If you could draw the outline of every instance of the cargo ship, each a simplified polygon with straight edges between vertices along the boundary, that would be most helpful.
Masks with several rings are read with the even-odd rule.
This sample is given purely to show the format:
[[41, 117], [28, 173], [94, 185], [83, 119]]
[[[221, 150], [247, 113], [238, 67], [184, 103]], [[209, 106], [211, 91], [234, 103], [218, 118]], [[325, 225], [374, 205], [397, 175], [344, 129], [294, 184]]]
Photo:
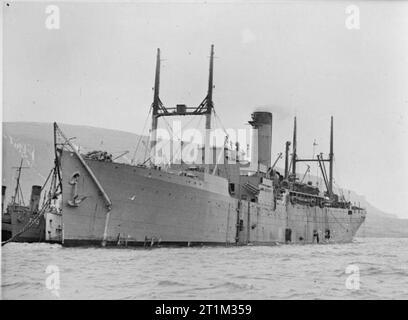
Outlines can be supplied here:
[[[253, 112], [249, 123], [252, 129], [251, 163], [240, 160], [238, 151], [230, 150], [227, 145], [218, 149], [209, 145], [209, 138], [207, 133], [201, 155], [204, 164], [188, 163], [184, 162], [162, 166], [155, 161], [158, 123], [159, 119], [172, 116], [205, 116], [205, 132], [211, 131], [211, 116], [214, 112], [213, 93], [214, 46], [210, 52], [209, 78], [207, 95], [197, 108], [184, 105], [165, 107], [160, 98], [160, 49], [157, 50], [155, 79], [149, 147], [152, 155], [148, 160], [138, 164], [126, 164], [117, 162], [106, 152], [83, 154], [54, 122], [55, 166], [56, 180], [54, 198], [60, 197], [60, 212], [54, 219], [60, 227], [57, 235], [54, 228], [47, 223], [47, 233], [51, 233], [65, 246], [87, 245], [106, 246], [147, 246], [258, 245], [330, 243], [350, 242], [365, 219], [366, 211], [337, 195], [333, 187], [333, 116], [330, 128], [330, 150], [326, 159], [321, 153], [312, 159], [303, 159], [297, 156], [296, 117], [294, 121], [293, 142], [286, 142], [284, 173], [279, 173], [271, 159], [272, 133], [272, 114], [268, 112]], [[315, 162], [319, 165], [324, 181], [325, 190], [300, 180], [296, 165], [301, 162]]]
[[[21, 187], [21, 173], [23, 168], [29, 168], [22, 166], [24, 160], [21, 160], [20, 166], [16, 167], [17, 171], [16, 185], [14, 193], [9, 204], [4, 209], [4, 204], [6, 193], [6, 186], [2, 186], [2, 229], [1, 240], [3, 245], [9, 242], [38, 242], [61, 243], [61, 233], [62, 229], [60, 223], [61, 219], [60, 206], [58, 199], [53, 191], [56, 190], [55, 181], [54, 167], [51, 171], [43, 186], [33, 185], [28, 206], [25, 204]], [[52, 176], [49, 193], [45, 188], [52, 174]], [[45, 194], [41, 205], [41, 194]], [[47, 197], [50, 200], [46, 201]]]
[[[43, 217], [36, 217], [38, 216], [42, 187], [37, 185], [32, 186], [32, 190], [29, 205], [25, 205], [23, 195], [21, 188], [21, 173], [23, 168], [23, 160], [21, 160], [20, 166], [16, 167], [17, 171], [16, 185], [15, 190], [10, 202], [4, 211], [4, 203], [6, 192], [6, 186], [2, 186], [2, 241], [31, 242], [43, 242], [45, 239], [45, 222]], [[30, 225], [29, 229], [26, 225]]]

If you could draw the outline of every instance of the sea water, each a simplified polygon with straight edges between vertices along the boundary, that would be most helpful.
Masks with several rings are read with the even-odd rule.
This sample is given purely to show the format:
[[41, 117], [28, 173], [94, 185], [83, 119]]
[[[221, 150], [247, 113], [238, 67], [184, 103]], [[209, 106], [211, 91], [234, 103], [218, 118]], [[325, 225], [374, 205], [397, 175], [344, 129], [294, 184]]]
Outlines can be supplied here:
[[65, 248], [61, 246], [41, 243], [10, 243], [2, 247], [1, 293], [3, 299], [408, 299], [408, 239], [394, 238], [359, 238], [347, 244], [294, 245], [226, 247], [160, 248], [149, 249], [119, 248]]

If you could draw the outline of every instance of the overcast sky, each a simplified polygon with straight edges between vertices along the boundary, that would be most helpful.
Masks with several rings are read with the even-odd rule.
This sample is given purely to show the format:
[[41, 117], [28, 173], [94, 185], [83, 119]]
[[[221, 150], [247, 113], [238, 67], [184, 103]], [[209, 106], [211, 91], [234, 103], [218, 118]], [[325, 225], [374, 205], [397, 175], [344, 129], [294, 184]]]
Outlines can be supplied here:
[[[285, 141], [291, 138], [292, 117], [297, 114], [299, 157], [310, 157], [313, 151], [312, 142], [316, 139], [322, 152], [328, 152], [329, 125], [330, 115], [335, 117], [335, 177], [338, 184], [364, 195], [369, 201], [382, 210], [408, 218], [407, 202], [408, 196], [408, 36], [408, 3], [396, 1], [346, 2], [300, 1], [261, 3], [210, 3], [205, 4], [165, 3], [56, 3], [60, 10], [60, 30], [48, 30], [45, 25], [47, 3], [3, 3], [3, 62], [3, 121], [21, 121], [58, 122], [101, 127], [141, 133], [151, 103], [156, 49], [160, 46], [162, 53], [161, 99], [168, 107], [181, 103], [197, 106], [206, 95], [210, 44], [215, 44], [214, 98], [215, 108], [225, 127], [242, 128], [255, 108], [273, 111], [273, 155], [283, 150]], [[346, 29], [346, 6], [357, 5], [360, 11], [360, 29]]]

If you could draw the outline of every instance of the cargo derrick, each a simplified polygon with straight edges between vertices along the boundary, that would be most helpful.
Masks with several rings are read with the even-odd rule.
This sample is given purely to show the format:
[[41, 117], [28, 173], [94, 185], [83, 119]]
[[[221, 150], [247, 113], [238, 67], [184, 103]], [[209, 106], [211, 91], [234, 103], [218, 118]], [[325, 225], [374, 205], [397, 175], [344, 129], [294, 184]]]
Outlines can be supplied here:
[[[338, 195], [333, 192], [333, 162], [334, 158], [333, 145], [333, 117], [331, 117], [330, 138], [330, 146], [329, 157], [325, 159], [322, 153], [317, 155], [316, 159], [298, 158], [297, 151], [297, 126], [296, 117], [294, 117], [293, 138], [293, 142], [291, 159], [291, 163], [289, 164], [289, 157], [290, 141], [286, 142], [285, 159], [285, 169], [284, 176], [281, 176], [277, 171], [271, 170], [271, 176], [277, 175], [275, 190], [276, 193], [281, 195], [288, 191], [290, 196], [290, 200], [292, 204], [298, 203], [313, 206], [340, 208], [347, 209], [351, 208], [351, 203], [344, 200], [340, 200]], [[296, 169], [299, 162], [318, 162], [326, 188], [325, 192], [322, 194], [318, 187], [312, 185], [312, 182], [303, 183], [303, 181], [310, 168], [309, 166], [301, 181], [298, 181]], [[325, 162], [329, 162], [329, 175], [326, 171]]]
[[[179, 116], [197, 116], [204, 115], [206, 119], [205, 130], [206, 130], [205, 137], [205, 164], [209, 164], [210, 162], [209, 142], [210, 138], [209, 136], [211, 127], [211, 117], [214, 106], [212, 98], [213, 96], [213, 71], [214, 49], [214, 45], [211, 45], [209, 70], [208, 89], [206, 97], [203, 100], [197, 107], [189, 107], [183, 104], [179, 104], [174, 107], [166, 107], [159, 98], [160, 88], [160, 49], [157, 49], [155, 81], [153, 102], [151, 107], [152, 109], [152, 119], [150, 143], [151, 153], [155, 157], [155, 147], [157, 143], [157, 134], [158, 120], [160, 117]], [[154, 159], [150, 159], [152, 163]]]
[[[340, 199], [338, 195], [333, 192], [333, 162], [334, 158], [333, 145], [333, 117], [331, 117], [330, 138], [330, 149], [328, 158], [324, 158], [322, 153], [317, 155], [316, 159], [298, 158], [297, 151], [297, 121], [294, 117], [293, 136], [293, 140], [285, 142], [285, 165], [284, 174], [282, 175], [274, 168], [277, 162], [281, 158], [282, 154], [281, 152], [272, 167], [270, 166], [271, 142], [271, 128], [265, 129], [265, 124], [272, 126], [272, 115], [267, 112], [253, 112], [252, 119], [249, 123], [255, 130], [252, 139], [251, 166], [246, 170], [253, 171], [251, 174], [245, 173], [241, 175], [241, 191], [240, 199], [258, 202], [259, 189], [262, 182], [268, 180], [272, 181], [274, 198], [273, 196], [274, 206], [277, 200], [282, 200], [285, 194], [289, 194], [289, 199], [292, 204], [300, 204], [315, 207], [313, 206], [351, 209], [351, 203]], [[321, 192], [317, 186], [313, 186], [311, 181], [305, 183], [303, 181], [309, 168], [300, 182], [296, 172], [298, 162], [318, 162], [326, 188], [325, 192]], [[327, 174], [325, 163], [329, 162], [329, 174]], [[292, 152], [290, 155], [290, 148], [292, 145]]]

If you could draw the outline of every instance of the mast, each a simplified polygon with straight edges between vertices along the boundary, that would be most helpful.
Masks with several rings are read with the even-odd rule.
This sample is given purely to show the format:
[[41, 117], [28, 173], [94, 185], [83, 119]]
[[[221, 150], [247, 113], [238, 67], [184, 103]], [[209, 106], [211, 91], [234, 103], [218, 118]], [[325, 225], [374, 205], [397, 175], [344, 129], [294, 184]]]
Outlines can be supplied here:
[[205, 164], [211, 164], [210, 147], [210, 138], [211, 122], [211, 118], [213, 106], [212, 95], [213, 97], [213, 68], [214, 50], [214, 46], [212, 43], [211, 47], [210, 56], [209, 73], [208, 86], [208, 90], [207, 95], [205, 101], [206, 108], [205, 113], [206, 118], [205, 131], [205, 143], [204, 147], [205, 157]]
[[[333, 116], [331, 116], [330, 141], [330, 150], [328, 158], [323, 158], [323, 154], [317, 154], [315, 160], [312, 156], [312, 159], [298, 158], [296, 150], [297, 145], [296, 134], [297, 136], [296, 117], [294, 117], [293, 145], [292, 159], [291, 164], [293, 165], [292, 169], [292, 173], [296, 182], [296, 163], [301, 162], [318, 162], [319, 166], [320, 166], [327, 190], [330, 198], [333, 198], [333, 162], [334, 158], [333, 145]], [[289, 176], [290, 169], [288, 165], [288, 159], [289, 147], [290, 143], [289, 140], [286, 144], [285, 174], [286, 180]], [[329, 175], [327, 175], [325, 167], [324, 162], [329, 162]], [[314, 140], [313, 146], [314, 148], [317, 144]], [[313, 148], [313, 156], [315, 152]]]
[[294, 125], [293, 138], [293, 142], [292, 165], [292, 174], [294, 177], [294, 181], [296, 181], [296, 170], [297, 146], [297, 130], [296, 121], [296, 117], [294, 117]]
[[[168, 107], [164, 106], [159, 96], [160, 84], [160, 49], [157, 49], [156, 66], [153, 102], [151, 106], [152, 110], [152, 120], [150, 142], [150, 151], [151, 157], [148, 159], [153, 159], [154, 163], [154, 157], [156, 152], [155, 148], [157, 145], [157, 134], [158, 120], [160, 117], [177, 116], [189, 116], [206, 115], [206, 138], [205, 145], [209, 146], [209, 141], [211, 125], [211, 117], [213, 106], [212, 96], [213, 94], [213, 71], [214, 49], [214, 45], [211, 45], [208, 87], [208, 91], [205, 97], [199, 105], [198, 107], [189, 107], [185, 105], [179, 104], [174, 107]], [[211, 163], [209, 148], [205, 148], [206, 163]]]
[[333, 194], [333, 160], [334, 156], [333, 149], [333, 116], [331, 116], [330, 138], [330, 144], [329, 163], [329, 192], [331, 198]]
[[331, 197], [330, 188], [330, 184], [327, 177], [327, 173], [325, 167], [323, 158], [323, 154], [321, 152], [320, 155], [318, 153], [317, 157], [321, 171], [326, 188], [329, 194], [330, 199]]
[[207, 110], [206, 125], [206, 129], [211, 129], [211, 115], [213, 107], [213, 103], [212, 99], [213, 93], [213, 68], [214, 50], [214, 46], [212, 43], [211, 48], [210, 57], [209, 74], [207, 99]]
[[289, 170], [289, 153], [290, 143], [291, 145], [290, 141], [288, 141], [286, 142], [285, 157], [285, 169], [284, 178], [286, 179], [288, 178]]
[[22, 166], [23, 162], [23, 159], [21, 159], [20, 166], [18, 167], [13, 167], [17, 169], [17, 180], [14, 195], [12, 198], [12, 204], [14, 205], [19, 194], [20, 190], [20, 182], [21, 172], [23, 168], [27, 168], [29, 167], [24, 167]]
[[157, 109], [159, 108], [159, 104], [160, 98], [159, 100], [160, 84], [160, 48], [157, 49], [156, 64], [155, 76], [154, 91], [154, 95], [153, 106], [156, 110], [155, 114], [156, 113], [157, 115]]
[[155, 152], [154, 148], [157, 142], [157, 133], [158, 117], [158, 113], [160, 108], [161, 102], [159, 97], [160, 85], [160, 48], [158, 48], [157, 51], [156, 64], [155, 77], [154, 90], [154, 94], [152, 106], [152, 117], [151, 136], [151, 140], [150, 144], [151, 150], [151, 154], [154, 158]]

